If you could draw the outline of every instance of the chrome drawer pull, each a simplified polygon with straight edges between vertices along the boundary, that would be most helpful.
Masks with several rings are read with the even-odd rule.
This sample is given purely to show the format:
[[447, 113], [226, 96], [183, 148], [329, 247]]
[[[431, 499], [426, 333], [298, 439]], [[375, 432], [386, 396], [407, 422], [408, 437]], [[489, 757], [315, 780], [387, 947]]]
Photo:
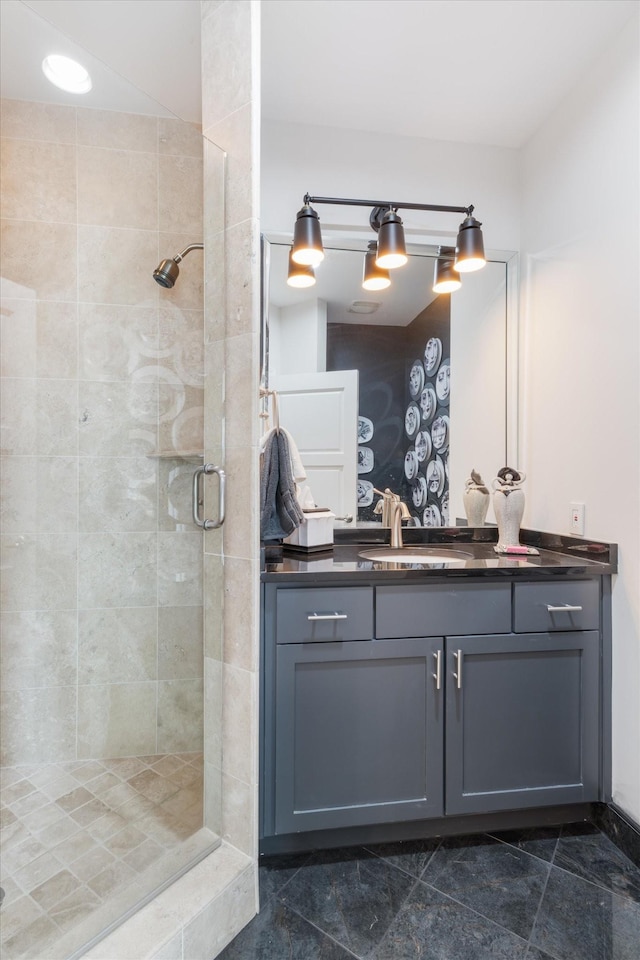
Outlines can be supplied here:
[[456, 686], [459, 691], [462, 686], [462, 672], [463, 652], [460, 648], [458, 651], [454, 653], [454, 657], [457, 662], [457, 673], [454, 672], [453, 675], [456, 681]]
[[433, 652], [433, 656], [436, 661], [436, 672], [431, 675], [436, 681], [436, 690], [441, 690], [441, 651]]
[[336, 612], [332, 614], [318, 614], [314, 613], [307, 616], [307, 621], [323, 621], [346, 620], [349, 616], [346, 614], [340, 614]]
[[546, 608], [549, 613], [566, 612], [581, 612], [584, 608], [580, 605], [563, 605], [559, 606], [546, 604]]

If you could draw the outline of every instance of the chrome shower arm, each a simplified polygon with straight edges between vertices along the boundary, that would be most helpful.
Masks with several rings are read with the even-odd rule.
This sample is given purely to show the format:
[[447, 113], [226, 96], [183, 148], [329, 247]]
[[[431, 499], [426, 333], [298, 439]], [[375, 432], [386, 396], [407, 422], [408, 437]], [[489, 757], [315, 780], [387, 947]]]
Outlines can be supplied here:
[[195, 249], [204, 249], [204, 243], [191, 243], [182, 251], [173, 258], [176, 263], [179, 263], [190, 252]]

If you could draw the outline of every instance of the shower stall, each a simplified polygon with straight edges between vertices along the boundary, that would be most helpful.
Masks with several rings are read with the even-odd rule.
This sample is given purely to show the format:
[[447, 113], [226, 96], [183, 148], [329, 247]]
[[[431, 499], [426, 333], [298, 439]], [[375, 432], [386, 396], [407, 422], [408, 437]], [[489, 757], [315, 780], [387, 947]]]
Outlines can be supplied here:
[[[79, 958], [94, 941], [218, 845], [219, 801], [215, 695], [210, 698], [205, 778], [203, 609], [204, 535], [193, 522], [193, 474], [204, 463], [204, 272], [202, 216], [203, 140], [199, 129], [162, 111], [130, 113], [9, 98], [2, 101], [1, 389], [2, 393], [1, 490], [2, 657], [1, 661], [2, 957]], [[207, 142], [208, 162], [222, 191], [223, 153]], [[160, 265], [165, 282], [154, 284], [154, 265], [175, 249], [183, 252]], [[191, 252], [176, 284], [179, 261]]]

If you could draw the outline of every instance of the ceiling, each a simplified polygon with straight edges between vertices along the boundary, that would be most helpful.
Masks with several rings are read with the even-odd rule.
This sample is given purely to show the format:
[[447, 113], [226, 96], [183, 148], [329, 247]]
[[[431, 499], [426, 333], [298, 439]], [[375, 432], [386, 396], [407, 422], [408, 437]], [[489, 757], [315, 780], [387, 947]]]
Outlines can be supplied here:
[[[639, 8], [637, 0], [329, 0], [262, 0], [262, 112], [267, 119], [518, 148], [525, 142], [598, 54]], [[57, 51], [82, 57], [97, 81], [83, 105], [117, 109], [162, 114], [170, 113], [194, 122], [200, 121], [200, 1], [194, 0], [2, 0], [2, 95], [78, 103], [68, 95], [66, 100], [40, 80], [39, 69], [43, 47], [54, 45]]]

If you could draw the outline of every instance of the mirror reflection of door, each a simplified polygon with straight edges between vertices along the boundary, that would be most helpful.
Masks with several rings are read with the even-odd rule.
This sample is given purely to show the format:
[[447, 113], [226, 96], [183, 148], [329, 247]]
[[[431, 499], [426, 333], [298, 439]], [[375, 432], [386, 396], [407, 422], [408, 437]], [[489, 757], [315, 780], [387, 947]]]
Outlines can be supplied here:
[[316, 506], [329, 508], [337, 517], [356, 516], [357, 462], [354, 452], [357, 440], [358, 398], [358, 372], [353, 370], [334, 373], [325, 372], [285, 375], [278, 375], [272, 378], [270, 387], [278, 392], [279, 421], [291, 434], [295, 441], [307, 474], [306, 482]]

